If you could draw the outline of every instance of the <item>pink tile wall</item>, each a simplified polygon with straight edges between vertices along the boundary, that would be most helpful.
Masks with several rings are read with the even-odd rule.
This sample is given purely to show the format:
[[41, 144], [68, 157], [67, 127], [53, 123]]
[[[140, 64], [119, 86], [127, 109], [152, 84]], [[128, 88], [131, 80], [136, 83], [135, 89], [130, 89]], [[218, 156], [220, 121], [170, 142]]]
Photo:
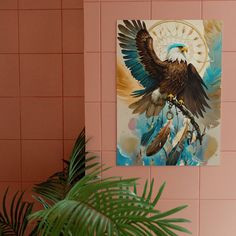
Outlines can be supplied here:
[[30, 189], [34, 183], [42, 181], [54, 172], [62, 168], [62, 159], [69, 156], [74, 140], [84, 125], [84, 72], [83, 31], [83, 0], [1, 0], [0, 5], [0, 120], [0, 198], [7, 186], [12, 187], [11, 191], [27, 189], [27, 197], [29, 201], [31, 193]]
[[[115, 167], [103, 176], [115, 175], [129, 177], [140, 177], [140, 189], [147, 179], [155, 178], [156, 184], [155, 193], [163, 180], [168, 182], [159, 207], [164, 210], [182, 204], [189, 204], [189, 208], [180, 214], [185, 216], [192, 220], [190, 227], [194, 236], [232, 236], [236, 235], [235, 221], [236, 217], [236, 188], [235, 184], [236, 176], [235, 168], [236, 162], [236, 143], [235, 139], [236, 127], [235, 123], [236, 107], [236, 100], [234, 71], [236, 60], [236, 48], [235, 43], [236, 33], [234, 25], [236, 20], [236, 1], [179, 0], [131, 0], [127, 1], [121, 0], [84, 0], [85, 40], [85, 120], [87, 136], [92, 138], [89, 144], [89, 149], [95, 152], [102, 153], [101, 159], [102, 163]], [[222, 140], [221, 165], [217, 167], [186, 167], [182, 168], [168, 167], [116, 167], [116, 104], [115, 65], [116, 39], [115, 35], [117, 19], [186, 19], [222, 19], [224, 23], [223, 40], [224, 38], [222, 93]]]

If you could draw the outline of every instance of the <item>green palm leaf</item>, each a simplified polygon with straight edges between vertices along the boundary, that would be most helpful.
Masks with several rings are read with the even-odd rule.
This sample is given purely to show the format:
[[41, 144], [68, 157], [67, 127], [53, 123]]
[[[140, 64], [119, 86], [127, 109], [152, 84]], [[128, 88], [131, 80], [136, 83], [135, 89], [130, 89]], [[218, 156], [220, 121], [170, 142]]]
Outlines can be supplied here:
[[[154, 181], [152, 180], [149, 189], [147, 181], [144, 187], [143, 192], [139, 197], [136, 191], [137, 178], [123, 179], [119, 177], [112, 177], [104, 179], [99, 178], [102, 172], [107, 171], [94, 161], [95, 157], [88, 158], [85, 149], [86, 143], [84, 129], [77, 139], [69, 161], [66, 161], [66, 166], [64, 170], [53, 175], [46, 181], [38, 185], [34, 188], [35, 192], [41, 195], [35, 197], [45, 208], [31, 215], [30, 220], [38, 222], [37, 229], [39, 235], [46, 236], [56, 236], [60, 235], [67, 236], [75, 236], [79, 235], [88, 236], [150, 236], [154, 234], [161, 236], [174, 236], [176, 231], [190, 233], [188, 230], [177, 224], [189, 222], [188, 220], [180, 218], [169, 218], [174, 214], [183, 209], [187, 206], [180, 207], [164, 212], [160, 212], [156, 207], [165, 186], [165, 182], [160, 188], [156, 196], [152, 196], [152, 192], [154, 187]], [[89, 174], [85, 171], [90, 169]]]
[[[66, 235], [95, 235], [100, 236], [107, 235], [111, 236], [116, 235], [126, 236], [131, 235], [140, 236], [147, 235], [151, 235], [150, 232], [156, 233], [156, 235], [176, 235], [172, 230], [191, 233], [183, 227], [174, 224], [179, 223], [189, 222], [188, 220], [180, 218], [167, 219], [165, 218], [185, 208], [185, 206], [181, 207], [162, 213], [154, 209], [157, 200], [151, 201], [152, 198], [151, 189], [148, 193], [146, 198], [137, 196], [132, 189], [137, 179], [121, 179], [117, 178], [111, 179], [96, 179], [96, 174], [91, 174], [85, 176], [82, 180], [76, 183], [68, 193], [64, 200], [58, 202], [50, 208], [32, 214], [31, 219], [40, 221], [39, 226], [40, 235], [46, 235], [56, 236], [61, 234]], [[160, 192], [156, 195], [160, 198]], [[161, 191], [164, 189], [162, 185]]]
[[8, 189], [7, 189], [4, 194], [2, 204], [2, 210], [0, 213], [0, 235], [9, 236], [23, 236], [27, 227], [28, 223], [28, 217], [32, 212], [33, 203], [23, 202], [23, 197], [24, 193], [22, 193], [16, 192], [13, 197], [10, 203], [10, 207], [7, 207], [7, 201]]
[[50, 205], [64, 199], [68, 192], [73, 186], [76, 182], [80, 180], [84, 175], [86, 170], [90, 169], [94, 167], [98, 166], [98, 163], [92, 163], [96, 158], [95, 156], [87, 157], [87, 152], [85, 151], [86, 143], [85, 134], [85, 130], [83, 129], [76, 141], [72, 152], [69, 161], [64, 160], [65, 166], [64, 170], [56, 173], [49, 177], [46, 181], [41, 183], [34, 186], [33, 191], [38, 194], [39, 194], [45, 198], [45, 203]]

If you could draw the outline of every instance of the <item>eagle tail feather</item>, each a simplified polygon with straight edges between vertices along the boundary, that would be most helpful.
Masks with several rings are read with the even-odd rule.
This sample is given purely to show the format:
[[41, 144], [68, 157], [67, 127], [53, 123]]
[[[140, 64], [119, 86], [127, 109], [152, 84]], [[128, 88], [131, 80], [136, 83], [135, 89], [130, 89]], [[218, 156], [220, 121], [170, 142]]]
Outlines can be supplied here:
[[143, 96], [143, 97], [131, 104], [129, 106], [130, 109], [133, 109], [133, 114], [141, 114], [146, 113], [146, 117], [149, 118], [153, 116], [158, 116], [160, 112], [163, 108], [165, 104], [165, 100], [163, 98], [159, 98], [158, 102], [157, 103], [153, 103], [151, 96], [151, 94], [150, 94]]

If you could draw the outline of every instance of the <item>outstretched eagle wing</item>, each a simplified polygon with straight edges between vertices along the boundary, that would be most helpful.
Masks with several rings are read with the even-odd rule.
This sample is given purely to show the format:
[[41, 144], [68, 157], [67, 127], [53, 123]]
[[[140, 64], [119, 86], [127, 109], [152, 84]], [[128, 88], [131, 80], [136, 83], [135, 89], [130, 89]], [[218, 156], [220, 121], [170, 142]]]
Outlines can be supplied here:
[[218, 126], [220, 122], [220, 110], [221, 98], [220, 100], [221, 92], [221, 82], [222, 70], [221, 66], [222, 62], [222, 22], [215, 20], [203, 20], [204, 30], [204, 35], [207, 45], [209, 49], [209, 53], [208, 54], [210, 61], [209, 65], [204, 74], [203, 79], [208, 89], [207, 93], [210, 100], [209, 103], [211, 109], [206, 109], [206, 114], [204, 115], [204, 119], [201, 119], [202, 124], [207, 127], [211, 127], [213, 128]]
[[194, 115], [198, 117], [199, 115], [203, 118], [203, 112], [206, 112], [205, 107], [210, 108], [207, 102], [209, 99], [206, 93], [205, 89], [207, 89], [207, 88], [204, 82], [194, 66], [190, 63], [187, 68], [187, 74], [188, 72], [187, 80], [185, 86], [185, 88], [181, 97], [183, 97], [185, 105], [192, 113]]
[[144, 89], [134, 91], [132, 94], [134, 96], [141, 96], [157, 88], [162, 78], [163, 70], [166, 66], [166, 62], [162, 62], [157, 56], [153, 48], [153, 40], [148, 31], [144, 22], [133, 20], [132, 21], [124, 20], [124, 24], [118, 24], [119, 31], [118, 36], [119, 43], [125, 64], [130, 71], [133, 77], [142, 85]]

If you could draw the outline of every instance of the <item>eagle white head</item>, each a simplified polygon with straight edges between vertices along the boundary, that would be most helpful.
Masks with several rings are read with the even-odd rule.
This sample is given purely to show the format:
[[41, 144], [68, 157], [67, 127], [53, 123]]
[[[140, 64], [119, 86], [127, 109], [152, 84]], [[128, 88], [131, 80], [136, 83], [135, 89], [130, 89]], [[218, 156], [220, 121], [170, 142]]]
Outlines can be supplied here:
[[173, 43], [167, 47], [167, 60], [172, 62], [177, 61], [180, 63], [181, 61], [185, 62], [187, 61], [186, 54], [188, 51], [188, 49], [186, 45], [182, 43]]

